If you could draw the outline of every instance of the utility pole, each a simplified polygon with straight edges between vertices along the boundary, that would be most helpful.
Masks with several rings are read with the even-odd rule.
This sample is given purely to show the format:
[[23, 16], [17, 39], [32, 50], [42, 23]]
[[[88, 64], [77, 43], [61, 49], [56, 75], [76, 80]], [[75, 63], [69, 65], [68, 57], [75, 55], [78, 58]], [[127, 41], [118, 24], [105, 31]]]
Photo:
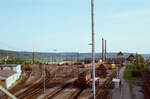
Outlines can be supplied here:
[[103, 50], [105, 50], [104, 46], [105, 46], [104, 42], [104, 38], [102, 38], [102, 60], [104, 63], [105, 59], [105, 51]]
[[79, 51], [77, 54], [77, 62], [79, 62]]
[[106, 39], [105, 42], [105, 62], [107, 59], [107, 48]]
[[92, 74], [93, 78], [92, 83], [93, 95], [93, 99], [95, 99], [95, 45], [94, 32], [94, 0], [91, 0], [91, 16], [92, 30]]
[[32, 64], [34, 64], [34, 51], [32, 54]]
[[43, 81], [44, 93], [45, 95], [45, 63], [44, 65], [44, 70], [43, 74], [44, 78]]

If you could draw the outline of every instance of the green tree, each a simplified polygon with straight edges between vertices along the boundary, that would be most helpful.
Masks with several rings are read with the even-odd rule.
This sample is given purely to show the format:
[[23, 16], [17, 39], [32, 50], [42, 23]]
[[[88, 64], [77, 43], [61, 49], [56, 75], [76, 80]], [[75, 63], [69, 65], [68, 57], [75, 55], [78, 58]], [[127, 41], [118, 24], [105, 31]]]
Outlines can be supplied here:
[[141, 70], [142, 70], [146, 68], [145, 60], [143, 56], [138, 54], [136, 54], [136, 59], [133, 64], [129, 65], [130, 66], [126, 66], [126, 70], [124, 72], [124, 78], [127, 80], [131, 79], [133, 77], [137, 77], [141, 76], [141, 72], [140, 74]]

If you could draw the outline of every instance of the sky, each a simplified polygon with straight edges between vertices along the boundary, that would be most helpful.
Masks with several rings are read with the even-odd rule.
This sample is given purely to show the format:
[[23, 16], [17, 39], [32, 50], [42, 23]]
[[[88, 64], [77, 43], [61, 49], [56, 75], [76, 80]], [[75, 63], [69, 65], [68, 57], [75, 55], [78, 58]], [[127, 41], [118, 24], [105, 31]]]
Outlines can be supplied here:
[[[0, 0], [0, 36], [1, 34], [0, 43], [0, 49], [14, 50], [21, 51], [27, 51], [50, 52], [54, 52], [54, 49], [57, 49], [57, 52], [91, 52], [91, 46], [87, 44], [91, 43], [92, 34], [91, 36], [91, 9], [90, 0]], [[101, 52], [102, 46], [101, 42], [102, 36], [107, 42], [107, 51], [110, 52], [120, 52], [118, 51], [136, 53], [134, 52], [143, 53], [150, 53], [150, 48], [149, 44], [150, 40], [150, 27], [149, 29], [150, 23], [150, 1], [148, 0], [95, 0], [95, 52]]]

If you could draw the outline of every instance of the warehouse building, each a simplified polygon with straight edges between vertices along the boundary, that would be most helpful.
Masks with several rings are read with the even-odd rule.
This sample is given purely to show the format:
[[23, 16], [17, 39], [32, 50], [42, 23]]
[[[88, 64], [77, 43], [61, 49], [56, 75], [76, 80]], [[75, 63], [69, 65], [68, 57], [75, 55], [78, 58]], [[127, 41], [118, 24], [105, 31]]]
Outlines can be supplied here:
[[135, 56], [133, 54], [129, 54], [131, 55], [127, 58], [128, 61], [133, 62], [135, 60]]
[[117, 58], [124, 58], [124, 54], [120, 51], [117, 55]]
[[0, 85], [1, 85], [5, 88], [9, 88], [12, 84], [16, 82], [16, 80], [18, 80], [20, 78], [22, 70], [21, 72], [21, 65], [0, 65]]
[[21, 70], [21, 65], [11, 64], [7, 64], [9, 65], [0, 65], [0, 70], [11, 70], [18, 73], [19, 77], [20, 76], [22, 71]]
[[19, 80], [19, 78], [16, 72], [9, 70], [0, 70], [0, 85], [4, 87], [5, 88], [9, 88], [18, 78]]

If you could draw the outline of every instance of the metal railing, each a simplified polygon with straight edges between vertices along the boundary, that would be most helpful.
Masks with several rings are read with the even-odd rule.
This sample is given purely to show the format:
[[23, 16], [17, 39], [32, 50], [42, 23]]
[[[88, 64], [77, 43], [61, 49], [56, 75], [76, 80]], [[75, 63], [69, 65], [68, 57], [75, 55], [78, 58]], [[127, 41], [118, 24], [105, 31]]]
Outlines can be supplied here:
[[18, 99], [16, 97], [4, 88], [1, 86], [0, 85], [0, 90], [13, 99]]

